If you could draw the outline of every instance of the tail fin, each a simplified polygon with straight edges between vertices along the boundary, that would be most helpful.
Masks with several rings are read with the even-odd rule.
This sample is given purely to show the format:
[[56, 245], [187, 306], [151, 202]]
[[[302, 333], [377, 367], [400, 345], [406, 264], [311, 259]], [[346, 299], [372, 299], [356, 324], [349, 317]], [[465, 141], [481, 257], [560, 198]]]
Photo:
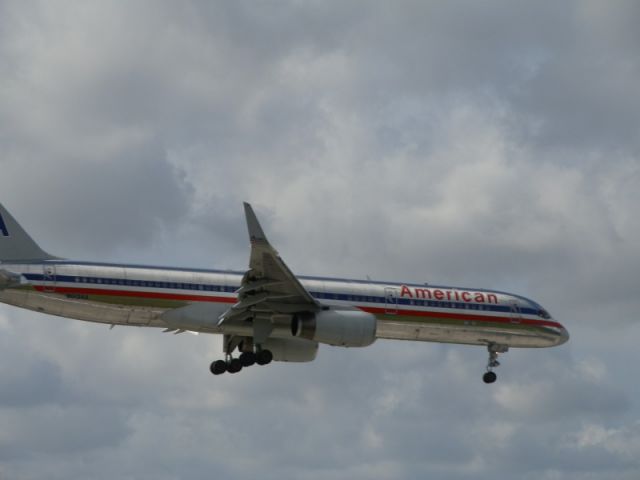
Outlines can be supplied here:
[[0, 203], [0, 262], [23, 261], [34, 261], [51, 260], [56, 258], [43, 251], [36, 243], [17, 222], [9, 212]]

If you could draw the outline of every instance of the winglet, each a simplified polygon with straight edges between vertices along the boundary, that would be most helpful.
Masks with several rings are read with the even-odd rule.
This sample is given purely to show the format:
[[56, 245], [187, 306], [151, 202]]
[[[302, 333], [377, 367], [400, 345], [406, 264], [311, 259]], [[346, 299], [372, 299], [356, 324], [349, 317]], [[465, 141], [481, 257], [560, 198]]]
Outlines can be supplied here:
[[247, 225], [249, 235], [251, 243], [262, 243], [267, 244], [269, 243], [252, 208], [250, 204], [244, 201], [244, 206]]

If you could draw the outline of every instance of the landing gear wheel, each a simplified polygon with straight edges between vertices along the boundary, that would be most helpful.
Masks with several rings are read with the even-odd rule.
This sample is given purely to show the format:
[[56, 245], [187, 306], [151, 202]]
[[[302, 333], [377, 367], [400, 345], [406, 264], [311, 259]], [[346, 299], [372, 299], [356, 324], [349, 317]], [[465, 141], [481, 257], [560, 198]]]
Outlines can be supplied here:
[[273, 355], [271, 351], [267, 350], [260, 350], [260, 351], [256, 353], [256, 362], [260, 365], [266, 365], [270, 363], [273, 359]]
[[256, 362], [256, 354], [252, 352], [243, 352], [240, 356], [239, 358], [243, 366], [244, 367], [248, 367], [254, 365]]
[[494, 383], [497, 379], [497, 375], [493, 372], [493, 368], [499, 367], [500, 363], [498, 359], [499, 354], [506, 353], [509, 349], [508, 345], [503, 345], [490, 342], [487, 346], [489, 357], [487, 365], [487, 372], [483, 376], [483, 381], [488, 384]]
[[243, 366], [241, 361], [237, 358], [233, 358], [228, 362], [227, 367], [227, 371], [230, 373], [236, 373], [242, 370]]
[[486, 372], [483, 376], [483, 379], [484, 383], [490, 384], [495, 382], [497, 378], [497, 376], [495, 372], [489, 371], [490, 372]]
[[225, 361], [221, 360], [218, 360], [211, 363], [210, 368], [211, 373], [215, 375], [219, 375], [225, 373], [227, 370], [227, 365]]

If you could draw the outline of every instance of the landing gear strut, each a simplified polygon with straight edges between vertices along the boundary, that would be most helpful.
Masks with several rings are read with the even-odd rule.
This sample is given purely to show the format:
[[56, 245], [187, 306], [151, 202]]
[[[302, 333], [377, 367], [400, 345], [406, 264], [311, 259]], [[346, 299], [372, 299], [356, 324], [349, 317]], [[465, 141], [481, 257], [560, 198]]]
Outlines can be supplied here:
[[508, 346], [492, 343], [488, 343], [487, 349], [489, 353], [489, 357], [487, 365], [487, 370], [483, 377], [483, 381], [488, 384], [494, 383], [497, 379], [497, 374], [492, 370], [500, 365], [498, 358], [499, 354], [508, 352]]

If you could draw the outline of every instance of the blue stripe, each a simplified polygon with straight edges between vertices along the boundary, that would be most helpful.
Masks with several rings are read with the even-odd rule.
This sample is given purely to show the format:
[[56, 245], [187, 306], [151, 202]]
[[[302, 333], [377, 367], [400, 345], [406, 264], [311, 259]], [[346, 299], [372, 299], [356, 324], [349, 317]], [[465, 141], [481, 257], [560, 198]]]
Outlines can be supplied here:
[[2, 232], [2, 235], [8, 237], [9, 235], [9, 233], [6, 226], [2, 216], [2, 214], [0, 214], [0, 232]]
[[[296, 278], [304, 280], [318, 281], [341, 282], [354, 284], [387, 286], [394, 287], [401, 287], [403, 284], [409, 287], [466, 290], [485, 293], [504, 294], [530, 302], [535, 303], [528, 298], [511, 293], [497, 290], [467, 287], [439, 285], [423, 283], [411, 283], [392, 281], [366, 280], [342, 278], [336, 277], [322, 277], [303, 275], [296, 275]], [[104, 267], [108, 267], [128, 269], [142, 269], [192, 273], [219, 274], [237, 275], [242, 277], [247, 271], [189, 268], [128, 264], [102, 263], [78, 261], [60, 260], [47, 262], [47, 265]]]
[[47, 276], [40, 274], [25, 274], [22, 276], [32, 281], [98, 285], [121, 286], [183, 290], [213, 291], [217, 292], [234, 293], [237, 289], [237, 287], [225, 285], [205, 284], [201, 284], [181, 282], [163, 282], [123, 279], [107, 277], [76, 276], [56, 275], [54, 280], [53, 276]]

